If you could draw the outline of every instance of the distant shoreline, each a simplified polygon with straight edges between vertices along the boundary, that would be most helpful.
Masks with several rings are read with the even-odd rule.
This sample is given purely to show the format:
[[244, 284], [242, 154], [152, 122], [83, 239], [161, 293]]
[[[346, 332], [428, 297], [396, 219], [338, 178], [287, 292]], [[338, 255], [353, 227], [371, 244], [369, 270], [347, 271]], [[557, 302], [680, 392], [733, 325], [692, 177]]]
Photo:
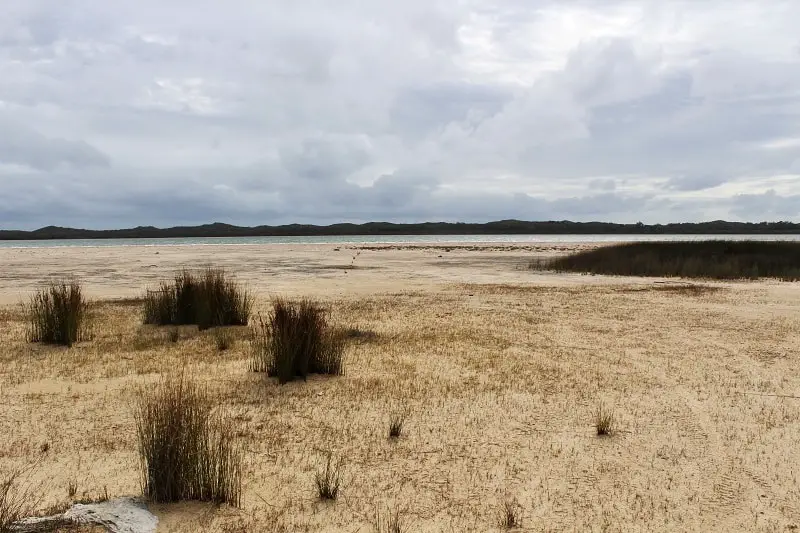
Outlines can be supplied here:
[[546, 221], [541, 222], [505, 220], [485, 223], [459, 223], [431, 222], [412, 224], [399, 224], [384, 222], [373, 222], [361, 224], [342, 223], [325, 226], [293, 224], [288, 225], [248, 227], [217, 223], [194, 226], [182, 226], [166, 228], [143, 227], [109, 230], [91, 230], [50, 226], [31, 231], [17, 230], [0, 230], [0, 241], [40, 240], [103, 239], [156, 239], [238, 237], [314, 237], [359, 236], [409, 236], [518, 235], [789, 235], [800, 234], [800, 223], [782, 222], [763, 222], [759, 223], [718, 221], [696, 223], [644, 224], [622, 224], [599, 222]]
[[335, 249], [342, 248], [367, 250], [440, 248], [449, 250], [472, 249], [516, 249], [550, 247], [558, 247], [568, 245], [592, 245], [596, 246], [629, 242], [707, 241], [723, 240], [732, 241], [763, 241], [767, 242], [786, 241], [800, 242], [800, 234], [795, 233], [767, 234], [745, 234], [512, 234], [501, 235], [483, 234], [461, 235], [370, 235], [248, 237], [183, 237], [165, 238], [65, 239], [11, 240], [0, 241], [0, 249], [73, 248], [169, 248], [222, 247], [312, 247], [327, 246]]

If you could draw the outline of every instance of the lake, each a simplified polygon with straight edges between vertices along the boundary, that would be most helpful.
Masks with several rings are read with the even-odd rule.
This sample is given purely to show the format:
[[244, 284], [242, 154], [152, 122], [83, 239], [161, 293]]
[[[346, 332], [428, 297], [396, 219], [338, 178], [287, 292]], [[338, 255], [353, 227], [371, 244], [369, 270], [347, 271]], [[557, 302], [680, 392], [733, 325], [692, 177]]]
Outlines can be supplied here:
[[690, 241], [720, 239], [726, 240], [793, 241], [800, 241], [800, 234], [764, 235], [712, 235], [708, 234], [654, 235], [565, 234], [561, 235], [547, 235], [399, 235], [323, 236], [259, 237], [163, 238], [159, 239], [88, 239], [0, 241], [0, 248], [94, 247], [216, 245], [319, 244], [429, 244], [446, 243], [451, 244], [508, 243], [549, 243], [661, 241]]

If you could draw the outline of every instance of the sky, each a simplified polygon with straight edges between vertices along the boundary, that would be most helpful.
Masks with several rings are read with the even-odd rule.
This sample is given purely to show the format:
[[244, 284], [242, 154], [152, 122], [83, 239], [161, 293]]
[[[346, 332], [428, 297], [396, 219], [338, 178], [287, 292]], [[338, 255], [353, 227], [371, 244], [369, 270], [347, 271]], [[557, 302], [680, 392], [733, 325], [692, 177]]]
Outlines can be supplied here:
[[47, 225], [95, 228], [199, 224], [217, 221], [243, 225], [383, 221], [591, 220], [656, 223], [711, 220], [800, 221], [800, 11], [799, 1], [451, 0], [137, 0], [1, 0], [0, 5], [0, 229], [32, 229]]

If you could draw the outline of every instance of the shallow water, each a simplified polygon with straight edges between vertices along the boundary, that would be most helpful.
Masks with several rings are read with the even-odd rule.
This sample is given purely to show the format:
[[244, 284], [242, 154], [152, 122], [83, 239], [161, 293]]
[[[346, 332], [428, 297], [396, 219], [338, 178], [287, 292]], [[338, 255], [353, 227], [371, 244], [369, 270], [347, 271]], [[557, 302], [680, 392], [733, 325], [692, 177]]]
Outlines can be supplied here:
[[574, 234], [546, 235], [394, 235], [334, 236], [242, 237], [173, 238], [145, 239], [72, 239], [0, 241], [0, 248], [100, 247], [140, 246], [231, 245], [302, 244], [415, 244], [448, 243], [462, 244], [479, 243], [535, 243], [616, 242], [649, 241], [692, 241], [713, 239], [775, 241], [783, 240], [800, 241], [800, 234], [762, 235], [663, 234], [655, 235]]

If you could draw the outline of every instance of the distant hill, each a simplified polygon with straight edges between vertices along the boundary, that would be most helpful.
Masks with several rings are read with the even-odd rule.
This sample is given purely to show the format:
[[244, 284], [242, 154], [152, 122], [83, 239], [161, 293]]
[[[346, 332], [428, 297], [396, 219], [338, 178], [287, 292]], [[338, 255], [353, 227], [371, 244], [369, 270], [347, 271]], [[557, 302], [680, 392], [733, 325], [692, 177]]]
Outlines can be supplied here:
[[373, 222], [362, 224], [343, 223], [324, 226], [295, 224], [276, 226], [241, 227], [222, 223], [164, 228], [148, 226], [113, 230], [91, 230], [48, 226], [32, 231], [0, 230], [0, 240], [92, 239], [210, 237], [298, 236], [397, 235], [433, 235], [498, 234], [505, 235], [538, 234], [800, 234], [800, 224], [788, 222], [772, 222], [750, 223], [719, 221], [696, 223], [677, 223], [649, 225], [641, 224], [620, 224], [599, 222], [545, 221], [538, 222], [514, 220], [503, 220], [485, 223], [458, 223], [430, 222], [411, 224], [400, 224], [385, 222]]

